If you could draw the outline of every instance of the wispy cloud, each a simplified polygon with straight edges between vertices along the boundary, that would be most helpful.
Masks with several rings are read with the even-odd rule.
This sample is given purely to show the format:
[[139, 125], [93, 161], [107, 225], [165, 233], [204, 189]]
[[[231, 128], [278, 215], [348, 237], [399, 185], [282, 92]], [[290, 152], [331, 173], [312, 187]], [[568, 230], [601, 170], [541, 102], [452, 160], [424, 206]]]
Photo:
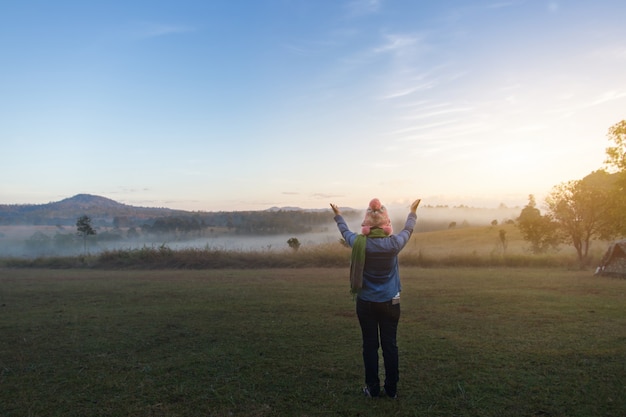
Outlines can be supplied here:
[[197, 31], [194, 27], [183, 25], [168, 24], [151, 22], [141, 22], [133, 29], [133, 35], [138, 38], [145, 39], [184, 33], [187, 33]]
[[375, 48], [374, 53], [392, 53], [401, 55], [415, 51], [417, 47], [423, 45], [423, 36], [416, 34], [386, 34], [384, 37], [384, 41], [382, 45]]
[[377, 45], [371, 48], [370, 53], [371, 60], [382, 60], [386, 63], [384, 76], [379, 77], [382, 82], [379, 100], [393, 100], [395, 105], [402, 105], [410, 96], [422, 96], [424, 92], [431, 91], [439, 87], [450, 74], [445, 65], [438, 61], [430, 61], [427, 66], [425, 58], [434, 47], [429, 43], [427, 34], [417, 33], [388, 33], [382, 35]]
[[626, 96], [626, 91], [621, 91], [611, 90], [613, 91], [608, 91], [602, 94], [601, 96], [589, 103], [589, 107], [594, 106], [600, 105], [612, 101], [622, 99]]
[[346, 196], [342, 194], [334, 194], [318, 193], [314, 193], [312, 196], [313, 198], [325, 200], [339, 198], [343, 198]]
[[420, 84], [415, 85], [394, 91], [383, 96], [382, 99], [385, 100], [393, 99], [407, 96], [419, 91], [427, 90], [432, 88], [436, 86], [436, 83], [433, 81], [427, 81]]
[[587, 109], [615, 101], [620, 100], [624, 100], [626, 97], [626, 90], [611, 90], [603, 93], [598, 96], [586, 99], [578, 98], [573, 94], [568, 97], [564, 97], [563, 100], [567, 102], [563, 105], [555, 107], [546, 111], [546, 114], [556, 114], [560, 119], [571, 117]]
[[107, 194], [131, 194], [140, 193], [150, 191], [152, 191], [148, 188], [136, 188], [124, 186], [118, 186], [117, 189], [112, 190], [107, 192], [109, 193]]
[[412, 133], [408, 131], [403, 135], [397, 138], [399, 141], [418, 141], [422, 143], [428, 141], [436, 142], [445, 141], [465, 136], [474, 136], [480, 133], [486, 132], [493, 129], [489, 124], [479, 121], [474, 122], [453, 123], [439, 127], [428, 128], [423, 130], [417, 125]]
[[455, 113], [466, 113], [472, 111], [474, 107], [458, 107], [456, 108], [450, 108], [442, 109], [434, 111], [427, 112], [417, 111], [412, 114], [408, 116], [404, 117], [404, 119], [409, 120], [418, 120], [432, 118], [438, 116], [447, 115]]
[[289, 52], [295, 55], [302, 56], [307, 56], [311, 54], [311, 53], [310, 49], [293, 43], [289, 43], [291, 44], [284, 44], [283, 47], [284, 48]]
[[429, 130], [446, 126], [459, 124], [460, 120], [456, 119], [448, 119], [446, 120], [428, 124], [415, 125], [408, 127], [396, 130], [390, 133], [392, 135], [404, 135], [408, 133], [412, 133], [420, 131]]
[[512, 128], [506, 130], [507, 133], [514, 133], [512, 134], [521, 133], [531, 133], [540, 131], [544, 130], [548, 127], [547, 126], [542, 124], [534, 124], [530, 125], [525, 125]]

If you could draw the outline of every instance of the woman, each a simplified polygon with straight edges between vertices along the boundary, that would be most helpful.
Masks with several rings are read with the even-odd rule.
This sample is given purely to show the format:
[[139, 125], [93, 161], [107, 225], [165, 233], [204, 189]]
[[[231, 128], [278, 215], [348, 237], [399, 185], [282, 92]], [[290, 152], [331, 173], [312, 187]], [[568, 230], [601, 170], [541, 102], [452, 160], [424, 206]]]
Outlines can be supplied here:
[[401, 287], [398, 263], [398, 254], [408, 242], [415, 226], [417, 217], [416, 212], [421, 200], [417, 199], [412, 204], [404, 227], [400, 233], [393, 234], [387, 210], [378, 199], [373, 199], [369, 204], [360, 234], [350, 231], [336, 204], [331, 204], [339, 231], [352, 249], [351, 268], [351, 286], [356, 295], [356, 310], [362, 332], [362, 352], [364, 364], [366, 385], [362, 390], [367, 397], [377, 397], [381, 395], [380, 381], [378, 371], [378, 347], [382, 347], [385, 371], [384, 387], [382, 393], [391, 398], [397, 398], [397, 384], [399, 379], [398, 360], [398, 351], [396, 338], [400, 311], [400, 295]]

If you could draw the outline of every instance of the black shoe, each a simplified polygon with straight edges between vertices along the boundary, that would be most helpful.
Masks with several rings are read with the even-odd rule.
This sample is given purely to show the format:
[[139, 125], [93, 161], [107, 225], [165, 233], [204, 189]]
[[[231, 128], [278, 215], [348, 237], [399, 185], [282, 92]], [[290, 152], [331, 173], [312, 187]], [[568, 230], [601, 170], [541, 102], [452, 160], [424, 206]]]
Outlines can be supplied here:
[[387, 391], [383, 387], [382, 395], [386, 396], [386, 397], [394, 400], [398, 398], [397, 393], [398, 392], [393, 393], [393, 395], [392, 395]]
[[377, 394], [374, 394], [370, 391], [369, 387], [365, 386], [362, 390], [363, 394], [367, 397], [370, 398], [374, 398], [379, 396], [377, 392]]

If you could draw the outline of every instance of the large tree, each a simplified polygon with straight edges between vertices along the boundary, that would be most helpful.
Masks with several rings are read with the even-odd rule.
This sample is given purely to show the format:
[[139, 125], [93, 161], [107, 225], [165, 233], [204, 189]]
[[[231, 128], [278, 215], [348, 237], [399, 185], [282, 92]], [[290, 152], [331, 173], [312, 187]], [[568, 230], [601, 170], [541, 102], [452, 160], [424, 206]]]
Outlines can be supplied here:
[[528, 241], [531, 245], [530, 249], [533, 254], [540, 254], [545, 252], [552, 248], [556, 248], [559, 242], [559, 238], [557, 232], [557, 225], [553, 222], [549, 216], [544, 216], [536, 206], [536, 201], [534, 195], [530, 194], [528, 204], [522, 210], [517, 220], [517, 226], [524, 240]]
[[595, 238], [607, 239], [615, 235], [616, 230], [612, 225], [612, 191], [613, 177], [605, 171], [599, 169], [581, 180], [574, 180], [555, 186], [546, 199], [549, 215], [557, 224], [566, 242], [572, 244], [576, 250], [581, 266], [584, 266], [587, 260], [591, 242]]

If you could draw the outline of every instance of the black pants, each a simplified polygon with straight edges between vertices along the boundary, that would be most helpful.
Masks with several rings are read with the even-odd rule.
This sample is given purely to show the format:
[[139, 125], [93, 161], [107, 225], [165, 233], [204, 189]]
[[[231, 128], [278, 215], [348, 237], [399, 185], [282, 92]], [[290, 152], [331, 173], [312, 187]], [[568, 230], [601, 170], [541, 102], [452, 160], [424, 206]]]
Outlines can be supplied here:
[[385, 390], [388, 395], [393, 396], [397, 393], [397, 383], [399, 379], [397, 337], [397, 329], [400, 316], [400, 303], [392, 304], [392, 300], [380, 303], [365, 301], [357, 298], [356, 310], [362, 332], [363, 348], [363, 357], [365, 372], [365, 382], [369, 389], [372, 396], [377, 396], [380, 392], [379, 366], [378, 347], [382, 347], [385, 371]]

